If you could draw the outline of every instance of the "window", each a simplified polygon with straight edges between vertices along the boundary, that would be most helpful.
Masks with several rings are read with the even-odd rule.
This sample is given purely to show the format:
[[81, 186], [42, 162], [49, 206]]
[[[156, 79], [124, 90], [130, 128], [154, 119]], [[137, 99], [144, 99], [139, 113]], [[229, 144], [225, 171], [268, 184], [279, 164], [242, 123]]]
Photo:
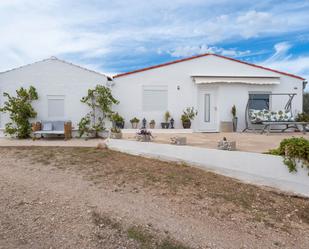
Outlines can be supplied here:
[[51, 118], [63, 118], [64, 116], [64, 104], [65, 96], [63, 95], [48, 95], [48, 117]]
[[261, 110], [265, 109], [269, 110], [270, 104], [270, 97], [269, 93], [265, 93], [265, 92], [263, 93], [250, 93], [249, 96], [249, 109]]
[[204, 109], [204, 122], [210, 122], [210, 94], [204, 94], [204, 106], [205, 104]]
[[166, 111], [168, 108], [168, 90], [167, 86], [143, 86], [143, 92], [142, 99], [143, 111]]

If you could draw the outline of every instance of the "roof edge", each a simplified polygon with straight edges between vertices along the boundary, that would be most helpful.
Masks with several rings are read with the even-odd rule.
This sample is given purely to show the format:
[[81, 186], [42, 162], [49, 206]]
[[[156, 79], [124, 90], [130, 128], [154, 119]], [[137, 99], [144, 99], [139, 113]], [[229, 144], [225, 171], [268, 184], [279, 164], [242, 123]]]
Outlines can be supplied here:
[[70, 65], [81, 69], [86, 71], [101, 75], [101, 76], [105, 76], [106, 78], [110, 78], [110, 77], [100, 72], [94, 70], [88, 69], [86, 68], [75, 64], [58, 58], [54, 56], [51, 56], [51, 57], [41, 60], [27, 64], [17, 67], [4, 71], [0, 72], [0, 74], [3, 74], [20, 69], [26, 67], [39, 63], [47, 61], [54, 60]]
[[247, 62], [236, 59], [229, 57], [212, 53], [204, 53], [206, 54], [202, 54], [194, 56], [176, 60], [156, 65], [131, 71], [123, 73], [118, 74], [112, 77], [115, 78], [126, 76], [132, 74], [150, 70], [170, 65], [199, 58], [211, 55], [214, 56], [225, 59], [233, 61], [244, 64], [250, 66], [262, 69], [280, 74], [295, 78], [302, 80], [306, 80], [304, 78], [296, 75], [284, 72], [266, 67]]
[[172, 61], [156, 65], [140, 69], [139, 69], [132, 71], [118, 74], [112, 77], [115, 78], [125, 76], [131, 74], [132, 74], [149, 70], [161, 67], [166, 66], [173, 64], [198, 58], [210, 55], [212, 54], [208, 53], [207, 54], [203, 54], [190, 57], [185, 58]]

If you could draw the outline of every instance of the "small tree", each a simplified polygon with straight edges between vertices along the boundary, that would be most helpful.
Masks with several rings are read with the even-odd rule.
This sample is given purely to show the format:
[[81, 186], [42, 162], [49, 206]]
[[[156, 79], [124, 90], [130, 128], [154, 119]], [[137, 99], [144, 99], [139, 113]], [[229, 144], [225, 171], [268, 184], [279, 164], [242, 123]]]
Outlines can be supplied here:
[[16, 97], [12, 96], [5, 92], [3, 94], [8, 100], [4, 102], [4, 107], [0, 108], [0, 112], [9, 113], [11, 121], [5, 125], [5, 133], [16, 137], [21, 139], [30, 137], [31, 131], [31, 125], [29, 121], [30, 118], [34, 118], [38, 115], [32, 106], [31, 102], [38, 99], [38, 95], [35, 88], [31, 85], [28, 90], [22, 87], [18, 90], [16, 90]]
[[99, 132], [104, 130], [104, 120], [107, 116], [109, 119], [112, 113], [113, 113], [112, 108], [112, 104], [117, 104], [120, 102], [113, 97], [110, 89], [106, 87], [101, 85], [97, 85], [94, 89], [89, 89], [87, 95], [81, 99], [81, 102], [86, 104], [92, 109], [86, 116], [82, 118], [78, 125], [79, 129], [79, 134], [81, 138], [85, 133], [88, 137], [91, 134], [97, 137]]

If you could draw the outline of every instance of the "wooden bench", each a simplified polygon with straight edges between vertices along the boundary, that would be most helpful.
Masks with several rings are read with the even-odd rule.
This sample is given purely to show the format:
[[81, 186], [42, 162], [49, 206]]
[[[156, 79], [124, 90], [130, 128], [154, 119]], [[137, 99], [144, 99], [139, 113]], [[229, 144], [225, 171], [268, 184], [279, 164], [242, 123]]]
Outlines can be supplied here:
[[[306, 134], [306, 127], [309, 123], [309, 122], [305, 122], [287, 121], [264, 121], [260, 123], [263, 125], [263, 130], [262, 128], [261, 134], [263, 134], [266, 130], [268, 135], [269, 134], [271, 130], [271, 126], [274, 125], [284, 125], [287, 126], [283, 129], [280, 129], [281, 132], [283, 132], [288, 129], [290, 128], [294, 128], [298, 130], [303, 132], [303, 134]], [[302, 126], [302, 130], [300, 130], [298, 126]]]
[[44, 137], [44, 135], [64, 135], [65, 140], [73, 138], [72, 137], [72, 125], [71, 121], [44, 121], [40, 122], [33, 123], [32, 126], [34, 136], [39, 135], [42, 137]]

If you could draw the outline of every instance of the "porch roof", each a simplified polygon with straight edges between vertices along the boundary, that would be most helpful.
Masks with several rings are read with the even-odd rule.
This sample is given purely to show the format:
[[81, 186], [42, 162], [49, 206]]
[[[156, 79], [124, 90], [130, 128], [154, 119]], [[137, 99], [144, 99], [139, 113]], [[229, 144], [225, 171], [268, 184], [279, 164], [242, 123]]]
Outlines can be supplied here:
[[278, 76], [215, 76], [197, 75], [193, 75], [195, 76], [191, 76], [196, 84], [202, 84], [223, 83], [233, 83], [252, 84], [256, 84], [261, 85], [268, 84], [266, 85], [273, 84], [280, 84], [280, 77]]

